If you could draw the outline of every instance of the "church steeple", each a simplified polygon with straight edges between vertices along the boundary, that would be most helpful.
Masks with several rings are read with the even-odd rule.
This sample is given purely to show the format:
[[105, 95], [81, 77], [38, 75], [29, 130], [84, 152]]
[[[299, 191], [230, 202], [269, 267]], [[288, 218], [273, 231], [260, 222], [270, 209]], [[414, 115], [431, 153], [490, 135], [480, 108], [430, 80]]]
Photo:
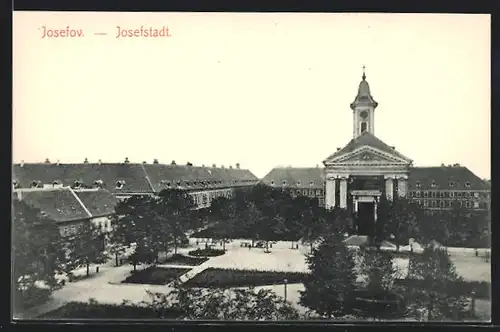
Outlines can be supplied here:
[[374, 111], [378, 104], [374, 99], [371, 94], [369, 85], [366, 79], [365, 65], [363, 68], [362, 80], [359, 84], [358, 91], [354, 101], [350, 105], [350, 107], [353, 111], [353, 139], [365, 132], [369, 132], [374, 134]]

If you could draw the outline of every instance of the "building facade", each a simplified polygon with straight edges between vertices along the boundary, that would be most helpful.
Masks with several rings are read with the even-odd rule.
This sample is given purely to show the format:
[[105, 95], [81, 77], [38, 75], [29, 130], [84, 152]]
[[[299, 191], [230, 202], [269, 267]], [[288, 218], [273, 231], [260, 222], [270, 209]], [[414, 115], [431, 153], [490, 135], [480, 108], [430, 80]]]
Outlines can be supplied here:
[[375, 111], [378, 105], [371, 92], [364, 72], [355, 99], [350, 105], [353, 116], [353, 137], [345, 147], [339, 149], [322, 161], [325, 167], [305, 168], [281, 167], [272, 169], [262, 180], [264, 184], [282, 188], [294, 195], [302, 195], [318, 198], [318, 203], [327, 208], [350, 208], [358, 216], [358, 226], [376, 222], [378, 204], [382, 195], [391, 201], [395, 197], [403, 197], [414, 200], [428, 210], [450, 209], [454, 204], [471, 209], [489, 209], [490, 191], [489, 185], [465, 167], [458, 164], [445, 166], [429, 167], [414, 167], [411, 159], [401, 153], [393, 146], [388, 145], [375, 136]]
[[240, 168], [239, 163], [234, 167], [216, 167], [194, 166], [190, 163], [183, 165], [177, 165], [174, 160], [169, 164], [160, 164], [156, 159], [151, 163], [130, 163], [127, 157], [123, 163], [90, 163], [86, 160], [82, 163], [65, 164], [59, 163], [51, 163], [48, 159], [43, 163], [27, 163], [13, 164], [13, 185], [14, 189], [27, 188], [46, 188], [69, 187], [77, 191], [81, 191], [85, 189], [104, 189], [112, 193], [119, 199], [124, 199], [136, 195], [155, 195], [165, 189], [179, 189], [189, 191], [198, 209], [208, 207], [213, 199], [220, 196], [231, 197], [235, 188], [249, 186], [258, 183], [259, 179], [248, 170]]

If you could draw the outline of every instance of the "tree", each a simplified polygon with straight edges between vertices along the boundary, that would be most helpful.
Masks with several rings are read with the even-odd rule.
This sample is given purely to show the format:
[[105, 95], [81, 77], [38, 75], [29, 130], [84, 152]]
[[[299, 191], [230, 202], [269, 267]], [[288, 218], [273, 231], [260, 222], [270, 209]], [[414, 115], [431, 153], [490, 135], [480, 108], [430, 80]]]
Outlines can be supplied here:
[[127, 234], [128, 230], [123, 226], [127, 225], [124, 223], [120, 223], [120, 217], [115, 214], [111, 218], [111, 231], [108, 237], [108, 250], [115, 258], [115, 266], [119, 266], [119, 257], [125, 253], [126, 249], [131, 244], [127, 240]]
[[196, 206], [191, 196], [185, 190], [169, 189], [160, 192], [155, 209], [155, 221], [156, 223], [160, 222], [160, 228], [163, 233], [164, 229], [163, 225], [168, 225], [168, 229], [173, 239], [174, 253], [176, 253], [181, 240], [186, 238], [185, 232], [197, 226], [192, 222], [191, 213], [195, 206]]
[[177, 285], [174, 289], [167, 293], [155, 293], [147, 292], [150, 296], [150, 301], [143, 302], [144, 305], [154, 309], [160, 318], [170, 310], [174, 309], [180, 313], [180, 319], [189, 320], [203, 319], [204, 320], [290, 320], [299, 318], [298, 311], [270, 290], [237, 289], [233, 290], [223, 289], [199, 289], [187, 288]]
[[238, 220], [238, 212], [236, 209], [236, 205], [234, 201], [223, 198], [216, 201], [216, 205], [214, 208], [214, 217], [218, 219], [215, 223], [213, 228], [214, 230], [214, 238], [222, 241], [223, 246], [223, 250], [225, 250], [225, 245], [227, 240], [233, 238]]
[[383, 233], [378, 233], [379, 241], [385, 237], [386, 238], [387, 233], [394, 236], [397, 252], [402, 243], [408, 243], [409, 238], [414, 238], [421, 241], [418, 224], [423, 220], [423, 212], [417, 204], [405, 198], [395, 197], [390, 203], [389, 212], [389, 216], [387, 220], [387, 225], [383, 226]]
[[362, 262], [360, 265], [360, 274], [366, 278], [366, 289], [372, 294], [380, 294], [389, 292], [393, 285], [397, 271], [394, 266], [393, 258], [393, 254], [389, 252], [377, 250], [370, 250], [370, 248], [361, 249], [362, 258]]
[[[12, 203], [12, 225], [13, 229], [12, 246], [13, 264], [12, 277], [14, 308], [17, 311], [34, 304], [38, 304], [48, 299], [49, 294], [59, 285], [55, 275], [64, 271], [66, 262], [62, 236], [56, 223], [45, 215], [39, 210], [30, 206], [24, 201], [13, 198]], [[38, 286], [40, 282], [46, 287], [46, 292]]]
[[460, 284], [463, 280], [458, 275], [453, 264], [445, 251], [429, 247], [424, 250], [423, 255], [411, 255], [408, 274], [409, 278], [418, 280], [421, 284], [420, 288], [409, 285], [409, 293], [412, 294], [413, 310], [424, 309], [427, 313], [427, 320], [431, 320], [462, 319], [466, 312], [467, 300], [460, 288]]
[[85, 266], [87, 277], [90, 273], [90, 264], [100, 264], [105, 263], [108, 258], [103, 247], [102, 236], [101, 230], [90, 221], [80, 224], [78, 234], [68, 241], [69, 259], [69, 263], [67, 269], [67, 273], [79, 267]]
[[356, 280], [355, 267], [355, 263], [353, 254], [345, 244], [341, 236], [337, 234], [326, 237], [312, 253], [306, 256], [306, 261], [311, 272], [311, 277], [304, 282], [305, 289], [300, 296], [300, 303], [324, 317], [331, 318], [335, 315], [343, 316], [352, 312], [353, 303], [355, 298], [355, 284]]
[[255, 203], [249, 201], [247, 208], [240, 212], [240, 221], [242, 221], [242, 226], [241, 224], [242, 232], [252, 239], [252, 246], [254, 246], [254, 242], [260, 239], [260, 232], [256, 230], [262, 219], [262, 214], [260, 210]]

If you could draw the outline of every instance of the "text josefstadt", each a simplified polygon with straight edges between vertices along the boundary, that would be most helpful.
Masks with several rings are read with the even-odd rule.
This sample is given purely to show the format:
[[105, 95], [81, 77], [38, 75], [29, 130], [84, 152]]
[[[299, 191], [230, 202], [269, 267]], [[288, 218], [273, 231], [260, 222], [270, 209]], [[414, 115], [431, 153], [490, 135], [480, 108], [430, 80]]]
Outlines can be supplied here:
[[156, 27], [148, 26], [141, 26], [137, 28], [127, 28], [120, 26], [116, 26], [116, 39], [125, 38], [160, 38], [171, 37], [170, 31], [167, 26]]

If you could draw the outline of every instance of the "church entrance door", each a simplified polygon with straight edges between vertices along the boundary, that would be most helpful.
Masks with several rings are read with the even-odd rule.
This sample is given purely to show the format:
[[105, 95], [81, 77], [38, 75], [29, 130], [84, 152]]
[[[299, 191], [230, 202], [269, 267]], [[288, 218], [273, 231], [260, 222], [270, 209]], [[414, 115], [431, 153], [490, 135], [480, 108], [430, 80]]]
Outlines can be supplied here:
[[375, 219], [374, 218], [374, 202], [358, 202], [357, 223], [357, 229], [359, 235], [372, 235], [374, 228]]

